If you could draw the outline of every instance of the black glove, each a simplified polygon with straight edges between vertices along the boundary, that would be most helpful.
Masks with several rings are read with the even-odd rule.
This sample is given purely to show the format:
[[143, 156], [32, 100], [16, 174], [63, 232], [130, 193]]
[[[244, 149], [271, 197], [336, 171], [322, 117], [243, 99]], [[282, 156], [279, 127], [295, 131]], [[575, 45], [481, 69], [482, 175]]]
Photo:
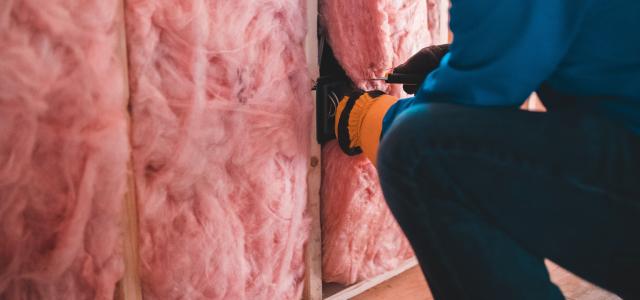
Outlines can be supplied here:
[[449, 50], [449, 44], [444, 44], [442, 45], [435, 45], [424, 48], [412, 56], [404, 63], [394, 68], [393, 73], [404, 74], [417, 74], [421, 75], [423, 79], [421, 80], [419, 85], [403, 85], [403, 89], [410, 94], [415, 94], [420, 86], [429, 74], [438, 67], [443, 57]]

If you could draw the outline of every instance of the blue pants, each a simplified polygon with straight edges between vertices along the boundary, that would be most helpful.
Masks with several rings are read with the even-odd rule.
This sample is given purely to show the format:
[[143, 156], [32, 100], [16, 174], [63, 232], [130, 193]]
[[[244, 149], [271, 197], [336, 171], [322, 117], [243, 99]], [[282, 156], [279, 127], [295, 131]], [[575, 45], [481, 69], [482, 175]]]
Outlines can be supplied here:
[[486, 108], [441, 104], [415, 104], [399, 115], [384, 136], [379, 151], [378, 170], [386, 201], [412, 245], [436, 299], [563, 299], [561, 292], [550, 280], [543, 261], [545, 257], [587, 280], [613, 292], [626, 299], [640, 299], [640, 137], [612, 121], [585, 111], [560, 111], [545, 113], [532, 113], [510, 108]]

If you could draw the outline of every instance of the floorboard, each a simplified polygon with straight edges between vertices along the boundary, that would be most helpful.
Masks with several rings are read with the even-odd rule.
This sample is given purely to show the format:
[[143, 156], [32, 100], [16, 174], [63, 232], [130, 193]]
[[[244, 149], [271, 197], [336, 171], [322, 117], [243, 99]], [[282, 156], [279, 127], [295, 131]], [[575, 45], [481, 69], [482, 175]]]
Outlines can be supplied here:
[[[432, 300], [433, 298], [430, 293], [426, 282], [422, 274], [420, 269], [416, 266], [400, 274], [353, 298], [355, 300]], [[589, 283], [581, 279], [548, 261], [547, 265], [553, 282], [559, 286], [565, 296], [569, 300], [620, 300], [620, 298]]]

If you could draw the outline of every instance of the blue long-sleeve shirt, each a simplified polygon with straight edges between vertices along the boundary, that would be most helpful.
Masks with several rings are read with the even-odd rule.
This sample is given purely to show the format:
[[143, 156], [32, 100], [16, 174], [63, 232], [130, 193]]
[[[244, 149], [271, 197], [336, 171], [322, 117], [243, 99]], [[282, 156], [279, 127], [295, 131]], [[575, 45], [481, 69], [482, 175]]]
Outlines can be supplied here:
[[443, 102], [482, 106], [519, 106], [533, 91], [537, 90], [545, 105], [550, 109], [575, 101], [579, 107], [603, 113], [625, 124], [640, 134], [640, 1], [636, 0], [452, 0], [450, 25], [455, 37], [449, 52], [442, 61], [440, 67], [430, 74], [414, 97], [399, 101], [385, 116], [384, 129], [388, 128], [398, 114], [414, 103], [427, 102]]

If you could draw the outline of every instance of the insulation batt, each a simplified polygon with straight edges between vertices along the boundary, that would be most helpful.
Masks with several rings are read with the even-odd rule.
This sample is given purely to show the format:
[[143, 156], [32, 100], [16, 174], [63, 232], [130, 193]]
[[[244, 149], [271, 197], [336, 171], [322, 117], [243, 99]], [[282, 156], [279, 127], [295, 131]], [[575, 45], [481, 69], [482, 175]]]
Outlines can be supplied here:
[[85, 0], [5, 0], [0, 2], [0, 134], [0, 299], [113, 299], [116, 283], [122, 276], [124, 269], [121, 251], [121, 213], [124, 196], [129, 152], [125, 106], [126, 87], [123, 56], [119, 55], [121, 19], [117, 1]]
[[300, 299], [304, 275], [303, 248], [308, 236], [309, 222], [305, 215], [311, 112], [311, 85], [304, 52], [306, 14], [303, 0], [192, 0], [186, 1], [128, 0], [126, 10], [133, 117], [133, 156], [137, 186], [140, 234], [139, 240], [141, 280], [145, 299]]
[[[349, 284], [369, 278], [394, 268], [413, 255], [409, 244], [389, 211], [383, 198], [375, 168], [362, 156], [346, 157], [335, 143], [328, 143], [323, 150], [322, 216], [323, 230], [323, 277], [325, 281]], [[386, 71], [401, 63], [423, 47], [447, 42], [448, 32], [448, 0], [324, 0], [321, 6], [321, 17], [330, 43], [339, 62], [354, 82], [363, 89], [380, 89], [401, 97], [401, 85], [384, 85], [379, 81], [368, 81], [367, 79], [383, 76]]]
[[324, 153], [327, 158], [323, 162], [323, 169], [326, 174], [323, 181], [322, 197], [323, 201], [322, 219], [323, 223], [323, 281], [349, 284], [372, 277], [397, 266], [413, 256], [410, 245], [400, 230], [393, 216], [388, 210], [381, 191], [376, 170], [363, 155], [354, 158], [343, 155], [337, 143], [330, 143], [325, 146]]

